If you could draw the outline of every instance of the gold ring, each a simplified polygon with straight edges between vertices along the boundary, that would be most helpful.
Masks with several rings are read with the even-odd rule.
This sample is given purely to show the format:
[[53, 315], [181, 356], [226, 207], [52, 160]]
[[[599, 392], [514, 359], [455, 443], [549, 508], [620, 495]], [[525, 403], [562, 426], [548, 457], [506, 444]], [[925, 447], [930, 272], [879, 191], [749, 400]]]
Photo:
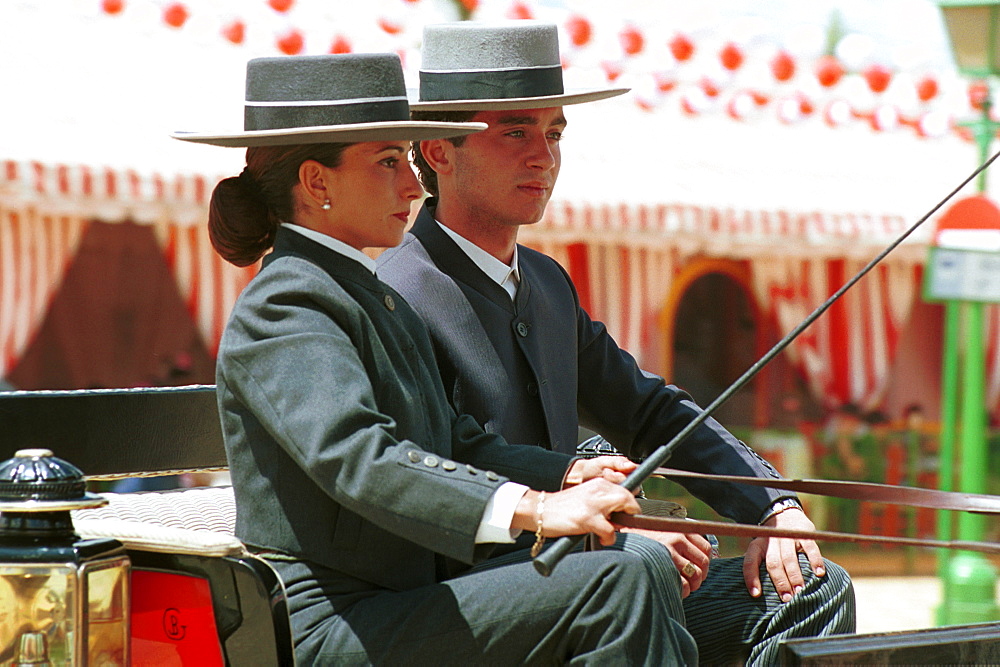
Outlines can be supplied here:
[[690, 578], [694, 577], [697, 573], [697, 569], [691, 562], [687, 562], [683, 567], [681, 571], [685, 577]]

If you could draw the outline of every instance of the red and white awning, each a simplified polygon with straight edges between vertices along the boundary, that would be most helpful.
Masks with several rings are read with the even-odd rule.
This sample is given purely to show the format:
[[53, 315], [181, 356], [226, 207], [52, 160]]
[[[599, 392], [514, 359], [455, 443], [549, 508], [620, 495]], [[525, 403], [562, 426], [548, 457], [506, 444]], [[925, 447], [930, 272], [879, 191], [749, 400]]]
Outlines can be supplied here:
[[[871, 256], [904, 233], [912, 224], [899, 215], [877, 215], [865, 213], [828, 213], [819, 211], [751, 210], [680, 204], [597, 204], [560, 200], [551, 202], [542, 221], [524, 231], [524, 237], [556, 239], [566, 243], [597, 241], [639, 247], [661, 247], [665, 244], [679, 249], [685, 255], [705, 254], [737, 258], [787, 256]], [[899, 252], [922, 257], [925, 251], [923, 241], [930, 229], [916, 235], [915, 241]]]
[[[181, 294], [210, 352], [214, 353], [235, 298], [256, 272], [256, 267], [238, 268], [225, 262], [212, 250], [204, 223], [207, 215], [207, 185], [197, 177], [167, 181], [142, 181], [133, 175], [105, 171], [93, 181], [84, 169], [56, 168], [50, 170], [36, 164], [26, 171], [8, 166], [3, 173], [7, 177], [23, 174], [28, 183], [17, 180], [0, 181], [0, 377], [4, 376], [23, 354], [39, 327], [91, 220], [131, 220], [152, 224]], [[200, 223], [178, 222], [177, 217], [187, 217]], [[190, 211], [188, 216], [177, 216], [177, 208]], [[83, 199], [85, 204], [71, 205], [71, 201]], [[53, 193], [68, 197], [65, 201]]]

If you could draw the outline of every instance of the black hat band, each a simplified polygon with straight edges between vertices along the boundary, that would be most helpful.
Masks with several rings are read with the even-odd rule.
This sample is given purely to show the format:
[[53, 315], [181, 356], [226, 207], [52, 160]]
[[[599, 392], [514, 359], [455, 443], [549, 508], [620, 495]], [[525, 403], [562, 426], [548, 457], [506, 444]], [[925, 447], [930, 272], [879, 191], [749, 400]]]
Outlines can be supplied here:
[[540, 68], [480, 71], [420, 71], [420, 101], [427, 102], [465, 100], [484, 100], [555, 96], [564, 94], [561, 65]]
[[305, 105], [261, 104], [248, 101], [245, 106], [244, 123], [244, 131], [261, 131], [287, 129], [303, 127], [320, 127], [377, 122], [396, 122], [409, 120], [409, 104], [404, 96], [399, 99], [391, 99], [379, 101], [315, 103]]

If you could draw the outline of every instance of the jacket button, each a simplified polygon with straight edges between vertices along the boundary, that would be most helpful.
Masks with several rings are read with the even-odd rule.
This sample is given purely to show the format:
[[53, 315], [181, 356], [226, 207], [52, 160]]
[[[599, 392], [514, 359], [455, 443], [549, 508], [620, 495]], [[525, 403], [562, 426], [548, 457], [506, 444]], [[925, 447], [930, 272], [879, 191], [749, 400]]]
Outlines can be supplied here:
[[539, 392], [537, 384], [531, 381], [527, 386], [527, 392], [530, 396], [534, 397], [538, 396]]
[[487, 479], [491, 481], [497, 481], [499, 478], [497, 474], [495, 472], [491, 471], [487, 471], [485, 474]]
[[466, 468], [469, 474], [471, 475], [475, 475], [479, 472], [478, 471], [475, 467], [470, 464], [466, 464]]
[[519, 322], [516, 327], [517, 333], [522, 337], [526, 337], [528, 333], [528, 326], [523, 322]]
[[383, 299], [385, 307], [389, 310], [393, 311], [395, 307], [394, 301], [391, 295], [385, 294]]
[[412, 450], [408, 452], [408, 457], [411, 462], [417, 463], [421, 460], [421, 456], [419, 452]]
[[423, 461], [426, 466], [432, 468], [438, 466], [438, 459], [433, 456], [427, 456]]
[[447, 461], [442, 462], [441, 466], [444, 470], [448, 471], [452, 471], [456, 470], [457, 466], [456, 462], [449, 460], [445, 460]]

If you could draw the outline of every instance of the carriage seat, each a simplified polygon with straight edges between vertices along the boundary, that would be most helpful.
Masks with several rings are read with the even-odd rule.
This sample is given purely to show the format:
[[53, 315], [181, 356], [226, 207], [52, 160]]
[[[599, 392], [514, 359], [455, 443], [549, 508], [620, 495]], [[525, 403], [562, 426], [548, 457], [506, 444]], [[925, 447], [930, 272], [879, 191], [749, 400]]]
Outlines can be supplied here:
[[295, 664], [283, 584], [267, 562], [249, 553], [234, 535], [235, 505], [231, 486], [128, 493], [104, 493], [110, 503], [104, 507], [72, 511], [75, 530], [84, 538], [112, 537], [124, 543], [132, 564], [132, 656], [134, 664], [150, 664], [174, 657], [179, 664], [222, 665], [261, 664], [284, 665]]
[[235, 517], [236, 513], [232, 487], [225, 486], [145, 492], [100, 494], [110, 502], [107, 506], [72, 511], [74, 526], [82, 537], [114, 537], [130, 549], [166, 553], [180, 553], [209, 556], [235, 556], [247, 554], [244, 546], [234, 535]]

